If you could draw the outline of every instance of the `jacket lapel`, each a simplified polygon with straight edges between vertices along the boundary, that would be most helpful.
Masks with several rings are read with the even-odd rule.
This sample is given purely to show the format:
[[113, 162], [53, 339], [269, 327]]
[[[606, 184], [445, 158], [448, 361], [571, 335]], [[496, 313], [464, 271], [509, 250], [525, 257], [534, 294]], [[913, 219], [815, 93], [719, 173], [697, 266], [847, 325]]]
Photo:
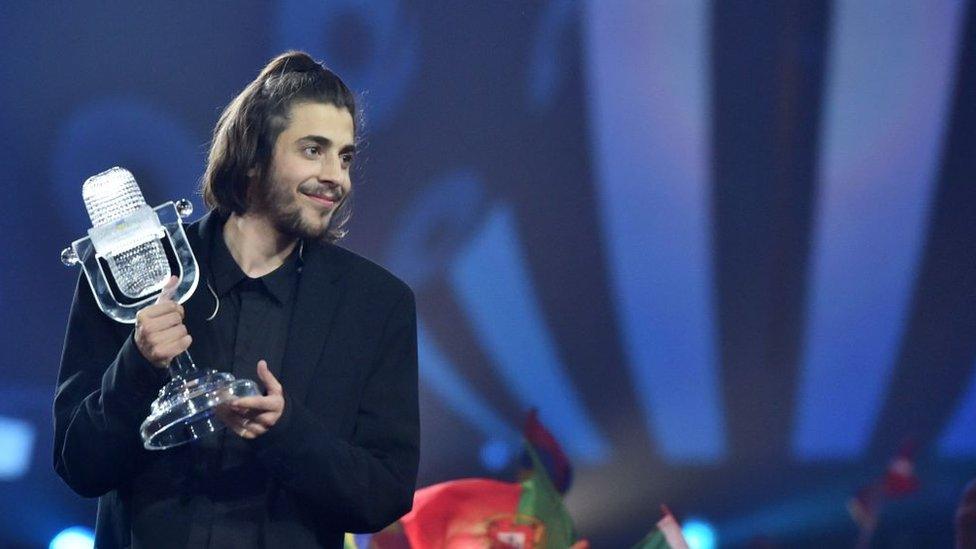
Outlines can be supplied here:
[[303, 267], [289, 329], [280, 378], [286, 393], [299, 401], [305, 401], [311, 377], [314, 372], [329, 334], [340, 297], [338, 281], [347, 266], [332, 245], [319, 243], [306, 243], [303, 252]]

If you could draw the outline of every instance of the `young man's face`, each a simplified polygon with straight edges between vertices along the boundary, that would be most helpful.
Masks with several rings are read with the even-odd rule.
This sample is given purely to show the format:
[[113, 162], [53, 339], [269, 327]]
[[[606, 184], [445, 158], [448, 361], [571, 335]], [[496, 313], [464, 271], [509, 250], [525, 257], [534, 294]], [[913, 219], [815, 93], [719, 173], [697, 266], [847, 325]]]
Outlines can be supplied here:
[[325, 237], [332, 216], [339, 203], [347, 197], [351, 188], [350, 169], [354, 153], [354, 123], [349, 110], [329, 104], [304, 102], [295, 104], [291, 107], [288, 125], [277, 138], [272, 155], [271, 168], [265, 185], [259, 186], [256, 212], [267, 216], [282, 234], [289, 237], [320, 239]]

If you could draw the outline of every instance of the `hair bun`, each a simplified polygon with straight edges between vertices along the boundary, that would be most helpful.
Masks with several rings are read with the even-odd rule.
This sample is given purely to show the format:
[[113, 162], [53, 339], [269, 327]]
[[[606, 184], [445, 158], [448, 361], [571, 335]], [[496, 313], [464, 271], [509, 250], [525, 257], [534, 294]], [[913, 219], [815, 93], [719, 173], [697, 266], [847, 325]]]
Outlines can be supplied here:
[[265, 79], [272, 76], [280, 76], [291, 73], [324, 71], [325, 67], [316, 61], [308, 54], [302, 51], [292, 50], [281, 54], [271, 60], [261, 73], [260, 78]]

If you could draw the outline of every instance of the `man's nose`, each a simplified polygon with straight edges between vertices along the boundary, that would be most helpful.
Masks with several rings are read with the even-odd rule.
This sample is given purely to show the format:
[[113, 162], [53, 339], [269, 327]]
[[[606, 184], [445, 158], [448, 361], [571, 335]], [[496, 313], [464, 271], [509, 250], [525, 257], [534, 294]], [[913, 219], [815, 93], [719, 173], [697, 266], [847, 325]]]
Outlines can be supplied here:
[[340, 184], [341, 180], [341, 162], [339, 158], [329, 155], [325, 155], [320, 165], [319, 180], [324, 183]]

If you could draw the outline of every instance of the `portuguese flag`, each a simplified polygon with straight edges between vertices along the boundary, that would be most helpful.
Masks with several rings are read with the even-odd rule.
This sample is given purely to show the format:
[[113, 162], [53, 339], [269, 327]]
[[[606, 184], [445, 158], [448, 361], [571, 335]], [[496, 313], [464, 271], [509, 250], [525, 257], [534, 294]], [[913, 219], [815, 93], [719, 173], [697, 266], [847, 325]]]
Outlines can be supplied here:
[[399, 520], [411, 548], [441, 547], [451, 549], [481, 548], [486, 547], [519, 549], [568, 548], [577, 540], [571, 519], [562, 503], [561, 497], [550, 481], [534, 450], [527, 444], [527, 450], [533, 462], [534, 475], [519, 483], [511, 483], [479, 478], [463, 479], [445, 482], [418, 490], [415, 494], [413, 510]]

